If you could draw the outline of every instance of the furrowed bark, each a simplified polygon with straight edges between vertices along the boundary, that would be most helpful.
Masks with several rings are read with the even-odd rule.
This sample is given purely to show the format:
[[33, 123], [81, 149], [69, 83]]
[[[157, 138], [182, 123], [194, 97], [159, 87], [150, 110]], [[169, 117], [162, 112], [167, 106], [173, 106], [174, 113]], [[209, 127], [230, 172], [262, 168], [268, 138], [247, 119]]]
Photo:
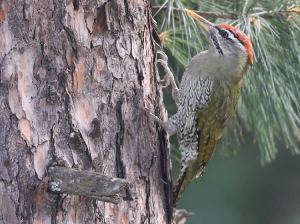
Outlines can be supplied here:
[[[169, 145], [167, 135], [153, 122], [149, 120], [141, 108], [145, 106], [145, 97], [151, 105], [146, 104], [158, 116], [165, 119], [167, 115], [162, 102], [162, 93], [159, 82], [160, 78], [155, 68], [155, 45], [151, 35], [152, 31], [150, 20], [150, 1], [104, 0], [34, 0], [18, 1], [0, 0], [0, 223], [166, 223], [170, 222], [172, 184], [169, 155]], [[127, 181], [132, 187], [119, 193], [120, 203], [116, 205], [89, 198], [81, 195], [52, 193], [48, 188], [47, 170], [55, 166], [74, 168], [81, 170], [91, 171]]]

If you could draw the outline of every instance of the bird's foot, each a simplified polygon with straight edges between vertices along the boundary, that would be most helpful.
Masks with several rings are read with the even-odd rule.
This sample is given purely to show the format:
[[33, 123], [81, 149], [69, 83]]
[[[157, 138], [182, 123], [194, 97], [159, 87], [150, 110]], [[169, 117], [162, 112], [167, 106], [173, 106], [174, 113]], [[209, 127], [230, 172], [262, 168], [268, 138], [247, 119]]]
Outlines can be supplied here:
[[[142, 108], [145, 112], [147, 116], [151, 122], [149, 122], [149, 127], [152, 133], [156, 133], [156, 125], [155, 122], [153, 126], [153, 121], [155, 121], [159, 123], [160, 125], [164, 122], [150, 111], [152, 110], [146, 106]], [[148, 99], [146, 98], [144, 98], [144, 101], [149, 105], [150, 103]]]
[[144, 110], [146, 114], [149, 118], [154, 120], [160, 124], [164, 123], [163, 122], [162, 120], [155, 115], [151, 113], [151, 109], [150, 109], [146, 107], [144, 107], [143, 110]]
[[189, 218], [195, 215], [196, 214], [192, 212], [188, 212], [184, 209], [176, 209], [175, 213], [174, 211], [173, 224], [182, 224], [180, 223], [184, 224], [187, 223]]
[[158, 51], [157, 54], [159, 54], [163, 57], [161, 59], [157, 59], [156, 61], [156, 65], [159, 61], [160, 62], [164, 69], [164, 70], [166, 73], [164, 77], [161, 81], [161, 82], [165, 82], [165, 85], [162, 85], [162, 88], [165, 88], [169, 86], [171, 82], [172, 86], [173, 86], [173, 82], [176, 86], [175, 82], [174, 77], [168, 66], [168, 59], [167, 55], [163, 52], [162, 51]]

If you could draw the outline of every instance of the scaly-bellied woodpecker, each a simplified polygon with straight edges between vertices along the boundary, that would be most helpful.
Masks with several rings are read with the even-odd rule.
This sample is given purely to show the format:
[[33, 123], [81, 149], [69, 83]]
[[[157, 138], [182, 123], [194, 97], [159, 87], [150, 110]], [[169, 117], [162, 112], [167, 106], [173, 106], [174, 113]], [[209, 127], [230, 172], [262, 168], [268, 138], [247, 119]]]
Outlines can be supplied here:
[[197, 14], [187, 9], [185, 11], [198, 22], [204, 34], [209, 39], [209, 49], [194, 56], [187, 66], [178, 90], [173, 76], [167, 65], [167, 56], [162, 52], [157, 52], [162, 54], [162, 59], [157, 60], [164, 68], [166, 75], [162, 81], [172, 82], [172, 95], [178, 107], [178, 112], [167, 121], [163, 121], [151, 113], [149, 109], [145, 108], [147, 114], [155, 120], [171, 135], [177, 132], [181, 154], [181, 169], [180, 174], [173, 192], [173, 201], [175, 209], [179, 199], [187, 186], [195, 178], [202, 177], [206, 166], [213, 155], [224, 128], [232, 116], [236, 108], [241, 91], [241, 85], [243, 78], [247, 75], [249, 68], [253, 63], [253, 56], [251, 40], [240, 30], [232, 26], [221, 24], [213, 24]]

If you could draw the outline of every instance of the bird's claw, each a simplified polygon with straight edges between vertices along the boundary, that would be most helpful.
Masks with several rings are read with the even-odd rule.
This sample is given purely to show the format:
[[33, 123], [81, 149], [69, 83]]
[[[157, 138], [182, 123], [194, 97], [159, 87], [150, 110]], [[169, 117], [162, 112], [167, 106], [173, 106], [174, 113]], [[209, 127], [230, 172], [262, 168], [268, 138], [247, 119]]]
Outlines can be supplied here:
[[168, 58], [166, 54], [164, 53], [166, 52], [161, 51], [157, 51], [157, 55], [158, 54], [162, 55], [162, 59], [167, 62], [168, 60]]
[[157, 66], [158, 62], [160, 62], [163, 67], [167, 66], [167, 61], [166, 61], [162, 59], [157, 59], [155, 63], [156, 63]]
[[[142, 108], [148, 116], [151, 114], [151, 109], [146, 107], [146, 106]], [[144, 100], [147, 104], [151, 104], [150, 100], [146, 98], [144, 98]]]
[[[150, 121], [151, 121], [149, 124], [149, 128], [152, 133], [156, 133], [156, 128], [155, 124], [151, 125], [151, 123], [152, 122], [155, 120], [156, 120], [156, 116], [151, 113], [151, 109], [146, 107], [141, 108], [143, 109]], [[143, 99], [148, 103], [150, 103], [148, 99], [146, 98]]]
[[151, 114], [151, 109], [150, 109], [146, 107], [143, 108], [143, 109], [148, 116]]
[[170, 80], [168, 75], [166, 74], [162, 80], [159, 82], [163, 83], [161, 82], [166, 82], [165, 85], [160, 86], [163, 88], [167, 88], [170, 84]]
[[157, 51], [157, 54], [159, 54], [163, 57], [161, 59], [157, 59], [156, 62], [156, 64], [160, 62], [166, 73], [166, 74], [162, 80], [159, 82], [165, 82], [165, 85], [160, 86], [163, 88], [167, 88], [170, 84], [170, 73], [172, 76], [172, 74], [169, 69], [168, 66], [167, 61], [168, 63], [168, 58], [166, 54], [162, 51]]

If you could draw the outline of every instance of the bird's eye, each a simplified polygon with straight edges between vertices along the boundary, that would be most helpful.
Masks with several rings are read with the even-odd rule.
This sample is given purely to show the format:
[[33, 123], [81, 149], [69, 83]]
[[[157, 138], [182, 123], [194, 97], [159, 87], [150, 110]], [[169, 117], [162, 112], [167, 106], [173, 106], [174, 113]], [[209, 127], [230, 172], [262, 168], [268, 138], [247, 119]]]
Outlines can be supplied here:
[[221, 31], [220, 35], [224, 38], [227, 38], [228, 37], [228, 33], [225, 31]]

